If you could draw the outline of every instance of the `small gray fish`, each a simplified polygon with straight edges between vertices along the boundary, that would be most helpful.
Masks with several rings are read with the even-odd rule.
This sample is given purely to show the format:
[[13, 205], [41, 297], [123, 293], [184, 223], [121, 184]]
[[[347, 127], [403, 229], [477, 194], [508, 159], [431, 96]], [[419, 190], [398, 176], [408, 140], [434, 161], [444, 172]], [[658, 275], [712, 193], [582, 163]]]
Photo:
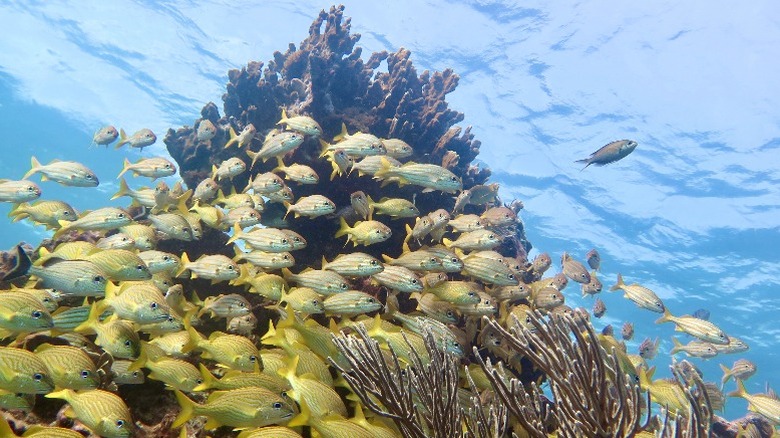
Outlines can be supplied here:
[[365, 221], [368, 217], [370, 210], [369, 203], [367, 197], [364, 192], [360, 191], [356, 191], [350, 195], [350, 201], [353, 208], [358, 215]]
[[595, 249], [591, 249], [586, 256], [586, 260], [590, 268], [597, 271], [600, 269], [601, 258], [599, 252]]
[[200, 317], [208, 312], [214, 318], [231, 318], [246, 315], [251, 311], [251, 305], [242, 295], [236, 294], [220, 294], [222, 295], [208, 297], [204, 302], [202, 307], [197, 316]]
[[744, 358], [736, 360], [730, 369], [724, 365], [721, 364], [720, 366], [724, 373], [722, 380], [722, 384], [727, 383], [730, 378], [738, 379], [743, 381], [746, 380], [754, 375], [757, 369], [756, 365], [752, 362]]
[[624, 140], [626, 139], [611, 142], [594, 152], [587, 158], [574, 161], [580, 163], [586, 163], [585, 167], [582, 170], [593, 164], [601, 166], [615, 162], [629, 155], [637, 146], [637, 142], [632, 140]]
[[104, 127], [103, 127], [96, 131], [93, 136], [93, 143], [97, 145], [107, 145], [111, 143], [117, 139], [120, 134], [114, 126], [109, 125]]
[[196, 137], [198, 141], [207, 142], [211, 140], [217, 133], [217, 129], [213, 122], [207, 119], [202, 119], [199, 123], [197, 127], [196, 133]]
[[586, 284], [590, 283], [590, 275], [586, 268], [579, 262], [571, 258], [568, 254], [564, 252], [562, 258], [562, 271], [567, 277], [582, 284]]
[[135, 132], [132, 136], [128, 137], [123, 129], [120, 130], [119, 140], [115, 147], [117, 149], [126, 144], [134, 148], [138, 148], [142, 151], [144, 147], [154, 144], [157, 139], [156, 135], [148, 128], [144, 128]]
[[592, 310], [593, 314], [596, 318], [601, 318], [604, 314], [606, 311], [606, 306], [604, 302], [600, 299], [598, 297], [594, 303]]

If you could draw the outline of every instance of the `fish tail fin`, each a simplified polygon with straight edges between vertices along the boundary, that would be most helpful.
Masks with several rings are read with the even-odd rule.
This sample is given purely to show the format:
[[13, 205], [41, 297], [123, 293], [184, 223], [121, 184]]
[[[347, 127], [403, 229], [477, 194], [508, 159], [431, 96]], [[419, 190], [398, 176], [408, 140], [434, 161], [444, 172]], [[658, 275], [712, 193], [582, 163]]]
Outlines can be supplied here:
[[384, 313], [391, 317], [395, 314], [399, 312], [399, 304], [397, 296], [397, 292], [392, 292], [387, 295], [386, 299], [386, 303]]
[[293, 418], [287, 423], [287, 427], [293, 428], [294, 427], [308, 425], [310, 421], [311, 416], [311, 412], [309, 407], [305, 400], [306, 399], [301, 398], [300, 405], [300, 413]]
[[286, 123], [288, 120], [288, 118], [286, 114], [286, 110], [283, 106], [282, 110], [281, 119], [276, 123], [277, 125]]
[[118, 173], [117, 179], [121, 178], [130, 168], [132, 165], [128, 158], [125, 157], [123, 163], [123, 167], [119, 174]]
[[[217, 204], [225, 200], [227, 198], [226, 197], [222, 188], [219, 188], [217, 192], [217, 196], [214, 202], [216, 204]], [[231, 189], [235, 190], [234, 189], [234, 188], [231, 184]]]
[[349, 135], [347, 129], [347, 128], [344, 122], [342, 122], [342, 128], [340, 133], [333, 138], [333, 142], [337, 142], [345, 138]]
[[179, 268], [174, 276], [174, 277], [178, 277], [184, 273], [188, 268], [187, 267], [191, 262], [186, 251], [182, 253], [180, 260], [180, 264]]
[[241, 228], [238, 224], [237, 222], [236, 222], [233, 227], [233, 235], [228, 239], [227, 244], [230, 244], [241, 238], [241, 236], [243, 232]]
[[281, 156], [276, 156], [277, 165], [278, 166], [271, 170], [271, 172], [280, 171], [284, 171], [285, 166]]
[[748, 394], [741, 379], [735, 379], [737, 385], [737, 389], [734, 391], [729, 393], [728, 396], [733, 397], [743, 397]]
[[11, 210], [8, 214], [8, 218], [12, 218], [12, 222], [18, 222], [31, 216], [27, 210], [30, 206], [30, 204], [25, 202], [25, 203], [14, 204]]
[[676, 337], [672, 337], [672, 341], [674, 346], [670, 352], [670, 354], [675, 354], [681, 351], [684, 346], [683, 345]]
[[[384, 157], [380, 158], [380, 169], [375, 172], [374, 177], [378, 179], [385, 179], [388, 174], [392, 168], [391, 162]], [[383, 183], [384, 184], [390, 183], [385, 180]]]
[[581, 171], [585, 170], [588, 166], [592, 164], [590, 158], [584, 158], [586, 159], [575, 160], [575, 163], [586, 163], [586, 165], [579, 171]]
[[193, 392], [205, 391], [214, 387], [216, 380], [213, 374], [208, 370], [202, 362], [198, 364], [202, 379], [202, 383], [193, 388]]
[[252, 170], [254, 165], [255, 165], [257, 160], [259, 156], [259, 152], [254, 152], [247, 148], [246, 152], [247, 154], [251, 159], [250, 170]]
[[454, 242], [446, 237], [442, 239], [442, 242], [446, 248], [451, 248]]
[[336, 232], [335, 236], [336, 238], [341, 237], [348, 234], [349, 232], [352, 228], [347, 224], [346, 220], [342, 217], [340, 217], [340, 227], [338, 231]]
[[58, 391], [51, 392], [45, 395], [46, 398], [59, 399], [69, 402], [72, 398], [75, 393], [72, 389], [62, 389]]
[[190, 399], [179, 390], [174, 390], [176, 397], [177, 401], [181, 407], [181, 412], [179, 413], [171, 426], [173, 428], [177, 428], [183, 425], [190, 419], [193, 417], [195, 411], [196, 403]]
[[721, 369], [724, 373], [724, 375], [722, 379], [722, 386], [725, 385], [732, 376], [731, 370], [726, 366], [722, 364], [719, 364], [719, 365]]
[[[321, 151], [321, 153], [319, 157], [322, 158], [329, 154], [329, 150], [328, 150], [331, 145], [331, 144], [322, 139], [320, 139]], [[337, 167], [336, 163], [335, 165], [335, 160], [333, 160], [334, 172]]]
[[327, 260], [324, 255], [322, 255], [321, 264], [321, 269], [325, 269], [328, 263]]
[[141, 341], [141, 345], [140, 352], [137, 359], [130, 364], [127, 369], [128, 372], [131, 372], [139, 370], [145, 366], [148, 360], [150, 361], [147, 344], [145, 341]]
[[[293, 210], [293, 204], [287, 201], [284, 201], [283, 204], [286, 208], [286, 212], [283, 217], [283, 218], [285, 221], [287, 217]], [[295, 214], [296, 219], [298, 216], [297, 211]]]
[[190, 211], [187, 205], [188, 200], [190, 199], [193, 193], [193, 189], [189, 189], [177, 198], [177, 203], [176, 208], [180, 214], [185, 214]]
[[648, 371], [643, 368], [645, 367], [640, 367], [637, 369], [637, 373], [640, 381], [640, 386], [643, 390], [648, 388], [650, 385], [650, 378], [648, 375]]
[[608, 290], [612, 291], [616, 291], [620, 289], [625, 286], [622, 276], [619, 272], [617, 275], [617, 283]]
[[283, 268], [281, 269], [282, 277], [287, 281], [291, 280], [290, 279], [294, 274], [287, 268]]
[[406, 234], [405, 239], [404, 237], [403, 243], [408, 245], [408, 243], [412, 236], [413, 231], [410, 225], [407, 223], [406, 225], [405, 223]]
[[215, 181], [217, 180], [216, 178], [218, 170], [217, 166], [214, 164], [212, 164], [212, 174], [211, 178], [215, 180]]
[[236, 286], [241, 286], [247, 284], [250, 277], [248, 267], [244, 264], [240, 264], [240, 275], [236, 278], [231, 281], [229, 285]]
[[188, 341], [182, 346], [182, 352], [186, 353], [191, 351], [198, 347], [199, 342], [203, 339], [201, 334], [194, 329], [191, 324], [190, 320], [194, 314], [194, 310], [190, 310], [185, 316], [184, 319], [184, 324], [185, 328], [188, 333], [189, 337]]
[[119, 190], [110, 198], [110, 200], [114, 200], [121, 197], [130, 195], [130, 189], [125, 179], [124, 178], [120, 178]]
[[102, 313], [104, 309], [100, 309], [101, 306], [93, 305], [90, 309], [89, 315], [86, 320], [74, 328], [73, 331], [78, 333], [82, 333], [87, 332], [94, 329], [99, 323], [99, 318]]
[[226, 149], [230, 147], [230, 146], [238, 141], [238, 136], [232, 126], [230, 126], [229, 129], [229, 139], [226, 143], [224, 147], [224, 149]]
[[24, 175], [22, 179], [26, 179], [37, 172], [38, 172], [41, 166], [40, 162], [39, 162], [35, 156], [31, 156], [31, 169]]
[[659, 324], [667, 322], [672, 321], [672, 316], [670, 312], [667, 308], [665, 308], [664, 307], [663, 316], [656, 320], [654, 323]]
[[128, 142], [128, 138], [123, 128], [120, 128], [119, 139], [119, 140], [115, 146], [115, 149], [118, 149], [126, 143]]
[[248, 179], [247, 185], [242, 191], [242, 193], [247, 193], [252, 187], [253, 182], [251, 176]]

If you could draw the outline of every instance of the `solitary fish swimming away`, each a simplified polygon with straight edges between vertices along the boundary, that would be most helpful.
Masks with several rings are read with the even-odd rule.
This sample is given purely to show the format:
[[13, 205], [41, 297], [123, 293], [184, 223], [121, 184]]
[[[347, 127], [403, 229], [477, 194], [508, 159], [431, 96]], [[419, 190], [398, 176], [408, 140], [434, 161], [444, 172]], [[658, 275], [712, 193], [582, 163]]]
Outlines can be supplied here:
[[593, 153], [587, 158], [575, 161], [578, 162], [586, 163], [585, 167], [582, 170], [593, 164], [601, 166], [620, 160], [630, 154], [638, 145], [636, 141], [623, 139], [625, 140], [614, 141], [602, 147]]

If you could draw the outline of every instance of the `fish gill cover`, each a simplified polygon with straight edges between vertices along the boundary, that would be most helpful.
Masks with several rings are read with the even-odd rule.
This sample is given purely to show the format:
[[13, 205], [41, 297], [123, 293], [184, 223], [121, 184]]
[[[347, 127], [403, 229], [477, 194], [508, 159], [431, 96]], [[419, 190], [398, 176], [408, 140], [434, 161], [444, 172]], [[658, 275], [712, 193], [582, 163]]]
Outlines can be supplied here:
[[[52, 295], [38, 287], [1, 294], [0, 328], [5, 338], [0, 349], [0, 407], [12, 413], [12, 429], [0, 419], [0, 436], [11, 436], [33, 425], [55, 424], [109, 436], [170, 437], [197, 436], [238, 437], [350, 436], [465, 437], [521, 436], [602, 437], [651, 436], [678, 437], [770, 436], [780, 411], [772, 395], [746, 394], [740, 380], [733, 396], [745, 397], [758, 414], [730, 423], [712, 414], [724, 402], [721, 388], [703, 378], [687, 360], [673, 364], [674, 379], [655, 379], [649, 364], [658, 346], [647, 340], [635, 356], [611, 332], [595, 333], [586, 310], [566, 307], [563, 292], [570, 281], [581, 285], [583, 294], [600, 294], [599, 254], [592, 250], [586, 257], [590, 270], [565, 252], [561, 258], [562, 275], [543, 277], [553, 260], [545, 253], [529, 262], [519, 200], [506, 206], [497, 198], [498, 185], [489, 183], [490, 170], [473, 165], [481, 143], [455, 125], [465, 116], [449, 107], [444, 97], [455, 89], [459, 77], [452, 71], [416, 73], [407, 50], [374, 53], [364, 62], [341, 5], [320, 13], [301, 45], [276, 54], [267, 66], [257, 61], [229, 73], [223, 117], [214, 103], [207, 104], [193, 126], [169, 130], [164, 140], [190, 192], [160, 184], [144, 201], [124, 183], [117, 196], [136, 196], [129, 218], [106, 230], [107, 209], [93, 212], [99, 220], [47, 223], [58, 232], [33, 252], [22, 246], [2, 255], [3, 279], [22, 286], [28, 270], [46, 286], [54, 283], [73, 289]], [[619, 278], [616, 286], [633, 302], [699, 339], [682, 348], [691, 355], [741, 348], [705, 319], [671, 315], [651, 290]], [[81, 354], [70, 349], [58, 350], [45, 344], [84, 346], [97, 367], [93, 370], [45, 369], [42, 361]], [[756, 368], [738, 361], [724, 378], [748, 379]], [[91, 377], [77, 392], [59, 387], [84, 375]], [[73, 280], [76, 267], [89, 273], [89, 289]], [[33, 436], [72, 436], [62, 429], [38, 429]], [[233, 191], [254, 192], [255, 197], [229, 197]], [[622, 329], [624, 340], [634, 335], [632, 325]], [[111, 144], [119, 134], [114, 129], [103, 143]], [[113, 244], [130, 250], [108, 253]], [[72, 407], [58, 415], [64, 401]]]

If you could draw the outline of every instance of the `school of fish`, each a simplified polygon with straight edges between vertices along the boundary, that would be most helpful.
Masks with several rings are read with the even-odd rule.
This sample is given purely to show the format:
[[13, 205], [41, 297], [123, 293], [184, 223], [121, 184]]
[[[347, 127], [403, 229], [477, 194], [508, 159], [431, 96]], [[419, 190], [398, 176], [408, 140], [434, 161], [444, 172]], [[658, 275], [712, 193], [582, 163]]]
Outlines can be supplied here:
[[[415, 349], [424, 359], [423, 328], [430, 330], [439, 346], [467, 364], [473, 345], [505, 362], [508, 370], [521, 371], [519, 358], [496, 338], [480, 329], [485, 315], [507, 325], [515, 321], [527, 326], [527, 312], [537, 310], [545, 314], [588, 313], [565, 305], [569, 282], [579, 284], [583, 298], [601, 293], [599, 251], [586, 253], [583, 263], [564, 252], [558, 275], [545, 275], [553, 262], [546, 252], [531, 260], [497, 252], [519, 222], [518, 209], [505, 206], [498, 200], [496, 183], [465, 188], [460, 178], [443, 165], [409, 161], [414, 148], [399, 139], [381, 139], [369, 133], [343, 131], [328, 143], [318, 122], [305, 115], [288, 116], [284, 110], [277, 127], [263, 132], [254, 126], [219, 126], [205, 119], [197, 127], [197, 141], [211, 142], [222, 129], [235, 156], [213, 166], [211, 176], [186, 191], [179, 182], [171, 187], [163, 180], [176, 174], [176, 165], [162, 157], [147, 157], [133, 164], [125, 158], [118, 191], [112, 199], [130, 197], [128, 208], [107, 207], [80, 213], [63, 200], [41, 200], [45, 188], [27, 179], [35, 176], [70, 187], [94, 187], [100, 184], [96, 174], [78, 162], [53, 160], [45, 165], [32, 156], [30, 169], [21, 180], [0, 180], [0, 202], [13, 203], [10, 219], [42, 225], [63, 242], [50, 250], [42, 247], [13, 277], [31, 276], [26, 283], [0, 292], [0, 408], [5, 411], [32, 411], [37, 397], [63, 400], [63, 413], [101, 437], [128, 437], [143, 427], [117, 392], [119, 386], [144, 384], [145, 379], [162, 382], [180, 408], [170, 427], [189, 428], [196, 417], [206, 418], [205, 431], [226, 427], [240, 432], [239, 437], [298, 437], [306, 425], [323, 437], [401, 436], [392, 422], [372, 414], [354, 398], [340, 395], [349, 390], [328, 362], [342, 360], [330, 336], [364, 323], [370, 336], [407, 364]], [[687, 315], [675, 316], [652, 290], [618, 276], [613, 287], [642, 309], [663, 315], [658, 320], [695, 339], [684, 345], [675, 338], [673, 352], [703, 359], [747, 350], [747, 345], [705, 319]], [[677, 386], [665, 379], [652, 379], [659, 341], [644, 340], [635, 355], [628, 352], [624, 341], [634, 338], [634, 325], [625, 323], [619, 339], [607, 328], [599, 338], [606, 351], [615, 351], [623, 372], [634, 378], [659, 406], [684, 414], [688, 402]], [[307, 244], [308, 237], [282, 226], [289, 221], [338, 224], [333, 239], [343, 243], [343, 251], [329, 260], [322, 254], [320, 266], [300, 266], [295, 252], [320, 250]], [[746, 393], [742, 382], [757, 372], [754, 364], [741, 358], [724, 370], [722, 385], [734, 378], [737, 388], [731, 395], [745, 398], [753, 411], [780, 425], [780, 402], [770, 396]], [[321, 193], [294, 198], [297, 186], [327, 187], [334, 179], [367, 176], [387, 195], [376, 201], [362, 191], [351, 193], [349, 205], [338, 205]], [[165, 240], [198, 241], [205, 227], [230, 234], [225, 252], [194, 257], [162, 251], [157, 245]], [[94, 144], [143, 148], [157, 141], [153, 131], [144, 128], [129, 136], [109, 125], [95, 133]], [[411, 199], [394, 196], [391, 184], [445, 197], [452, 208], [431, 210]], [[332, 174], [319, 176], [311, 166], [289, 160], [298, 148], [315, 146], [314, 160], [328, 160]], [[34, 426], [24, 436], [83, 436], [64, 428]], [[396, 221], [403, 221], [407, 233], [400, 248], [389, 246]], [[158, 181], [153, 187], [131, 187], [126, 175]], [[264, 218], [270, 204], [283, 205], [284, 218]], [[234, 187], [231, 180], [248, 171], [252, 176], [247, 187]], [[85, 231], [103, 236], [94, 243], [72, 238]], [[199, 279], [202, 289], [186, 290], [180, 279]], [[596, 297], [592, 314], [601, 318], [607, 307]], [[15, 436], [9, 425], [0, 420], [0, 436]], [[475, 382], [487, 381], [479, 368], [469, 367]], [[244, 293], [220, 293], [225, 285], [243, 287]], [[381, 259], [365, 252], [376, 245], [382, 249]], [[225, 330], [201, 331], [218, 320]], [[252, 306], [253, 293], [262, 297], [263, 306]], [[621, 150], [627, 155], [637, 144], [631, 141]], [[258, 327], [258, 319], [269, 320], [269, 327]], [[29, 339], [47, 339], [29, 348]]]

